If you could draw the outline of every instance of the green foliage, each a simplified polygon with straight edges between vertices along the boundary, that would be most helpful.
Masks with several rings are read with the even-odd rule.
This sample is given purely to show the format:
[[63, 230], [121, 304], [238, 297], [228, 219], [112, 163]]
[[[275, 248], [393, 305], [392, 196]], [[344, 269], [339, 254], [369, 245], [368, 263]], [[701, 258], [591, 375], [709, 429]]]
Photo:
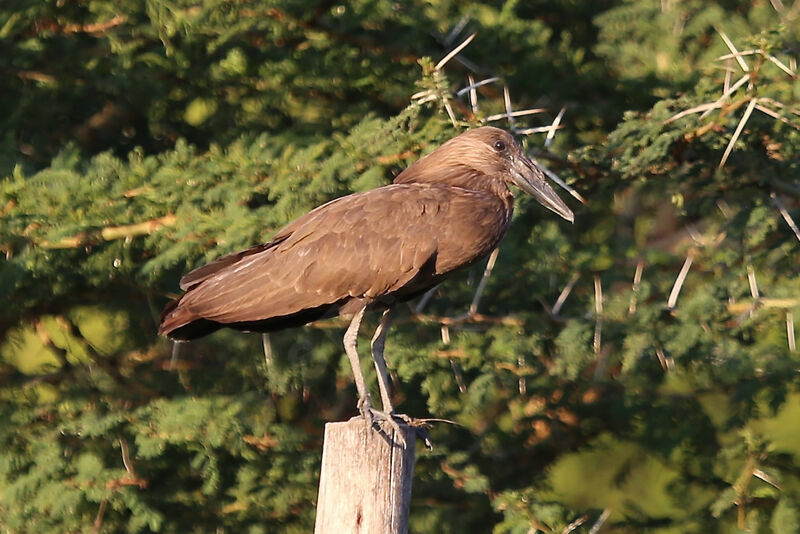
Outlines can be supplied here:
[[[7, 2], [0, 6], [0, 48], [4, 64], [0, 166], [0, 291], [6, 297], [0, 315], [0, 522], [2, 532], [309, 532], [313, 523], [323, 424], [355, 414], [349, 366], [341, 348], [342, 322], [330, 321], [272, 335], [266, 355], [260, 337], [224, 331], [173, 351], [156, 333], [159, 312], [187, 270], [225, 253], [265, 241], [283, 224], [329, 199], [388, 183], [396, 172], [462, 129], [506, 108], [498, 83], [479, 88], [477, 114], [466, 96], [452, 96], [469, 74], [502, 76], [516, 109], [546, 106], [548, 113], [517, 118], [517, 127], [548, 125], [562, 105], [568, 110], [548, 151], [536, 135], [525, 140], [531, 151], [588, 200], [570, 227], [522, 197], [477, 315], [464, 319], [482, 268], [466, 271], [440, 287], [421, 315], [400, 310], [386, 348], [401, 410], [458, 421], [433, 427], [434, 452], [418, 451], [411, 528], [412, 532], [588, 532], [603, 519], [602, 532], [797, 532], [799, 523], [800, 355], [790, 341], [800, 309], [797, 238], [788, 221], [800, 220], [800, 132], [796, 73], [799, 9], [774, 2], [388, 2], [143, 2]], [[440, 71], [437, 61], [473, 30], [479, 36]], [[742, 54], [746, 76], [724, 42], [723, 33]]]

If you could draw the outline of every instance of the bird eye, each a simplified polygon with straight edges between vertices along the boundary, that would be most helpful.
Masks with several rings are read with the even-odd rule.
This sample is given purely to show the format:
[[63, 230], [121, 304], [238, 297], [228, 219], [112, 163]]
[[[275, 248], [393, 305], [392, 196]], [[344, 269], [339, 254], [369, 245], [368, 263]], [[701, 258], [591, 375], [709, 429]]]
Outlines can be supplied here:
[[501, 140], [496, 140], [493, 146], [496, 150], [501, 152], [505, 150], [506, 148], [506, 144]]

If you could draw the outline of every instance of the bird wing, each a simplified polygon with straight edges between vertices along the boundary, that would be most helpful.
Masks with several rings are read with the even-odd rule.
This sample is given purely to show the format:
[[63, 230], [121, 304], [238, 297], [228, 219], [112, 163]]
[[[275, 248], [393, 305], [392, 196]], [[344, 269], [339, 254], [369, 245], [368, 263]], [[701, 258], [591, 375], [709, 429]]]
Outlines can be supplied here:
[[[220, 259], [187, 275], [186, 283], [190, 290], [181, 298], [180, 306], [192, 316], [222, 323], [248, 322], [289, 315], [307, 309], [333, 304], [349, 298], [373, 299], [400, 289], [417, 276], [425, 265], [435, 259], [453, 208], [451, 188], [414, 184], [396, 184], [337, 199], [310, 212], [280, 231], [271, 242]], [[471, 211], [462, 217], [473, 217]]]
[[244, 258], [264, 251], [278, 244], [274, 240], [268, 243], [256, 245], [244, 250], [227, 254], [218, 258], [207, 264], [192, 270], [180, 279], [179, 286], [182, 290], [186, 291], [198, 285], [220, 271], [240, 261]]

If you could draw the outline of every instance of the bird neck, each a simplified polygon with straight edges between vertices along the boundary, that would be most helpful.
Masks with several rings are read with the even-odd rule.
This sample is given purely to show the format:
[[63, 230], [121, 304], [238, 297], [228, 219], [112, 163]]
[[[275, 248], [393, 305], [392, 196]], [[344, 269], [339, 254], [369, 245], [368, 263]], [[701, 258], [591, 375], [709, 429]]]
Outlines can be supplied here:
[[436, 185], [455, 187], [471, 191], [490, 192], [501, 199], [509, 210], [513, 204], [513, 196], [502, 177], [488, 175], [465, 165], [456, 165], [440, 166], [433, 168], [415, 164], [405, 170], [395, 178], [394, 183], [398, 184], [407, 183], [414, 183]]

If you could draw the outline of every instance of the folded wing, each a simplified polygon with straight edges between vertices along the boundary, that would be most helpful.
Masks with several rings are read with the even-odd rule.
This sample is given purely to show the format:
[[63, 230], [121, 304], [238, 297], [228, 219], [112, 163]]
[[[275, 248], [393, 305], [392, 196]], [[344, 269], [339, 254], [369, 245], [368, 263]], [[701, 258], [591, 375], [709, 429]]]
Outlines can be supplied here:
[[490, 215], [500, 209], [495, 196], [486, 194], [485, 203], [476, 205], [504, 228], [493, 229], [475, 213], [476, 199], [460, 200], [464, 193], [451, 188], [416, 184], [394, 184], [366, 192], [342, 197], [317, 208], [285, 227], [270, 242], [222, 257], [187, 274], [180, 283], [188, 292], [164, 312], [161, 331], [168, 334], [195, 321], [223, 325], [264, 323], [264, 330], [270, 330], [271, 319], [298, 316], [300, 325], [310, 317], [302, 314], [304, 310], [315, 310], [313, 317], [336, 314], [351, 299], [367, 304], [373, 301], [417, 292], [438, 283], [440, 277], [455, 268], [472, 262], [490, 251], [506, 229], [502, 214]]

